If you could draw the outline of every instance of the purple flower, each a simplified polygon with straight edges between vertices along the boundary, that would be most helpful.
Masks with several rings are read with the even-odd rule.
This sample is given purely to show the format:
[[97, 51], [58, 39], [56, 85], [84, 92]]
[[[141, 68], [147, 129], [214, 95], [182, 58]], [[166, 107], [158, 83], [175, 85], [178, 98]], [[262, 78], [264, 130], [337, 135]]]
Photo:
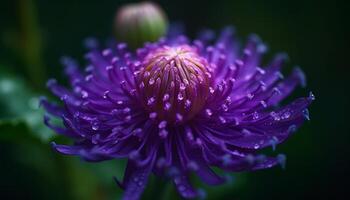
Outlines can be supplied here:
[[[89, 41], [90, 51], [86, 56], [89, 64], [82, 73], [75, 62], [67, 58], [63, 59], [71, 90], [59, 85], [53, 80], [48, 81], [48, 86], [54, 94], [62, 100], [64, 106], [59, 106], [43, 99], [41, 103], [50, 115], [45, 116], [45, 123], [59, 134], [67, 136], [74, 140], [74, 145], [60, 145], [53, 143], [54, 149], [63, 154], [79, 156], [88, 161], [99, 161], [111, 159], [129, 158], [123, 181], [117, 183], [125, 190], [123, 198], [131, 200], [140, 198], [151, 172], [158, 176], [166, 176], [173, 181], [180, 195], [185, 198], [195, 198], [201, 193], [192, 187], [189, 178], [191, 174], [195, 174], [204, 182], [211, 185], [223, 184], [226, 180], [210, 168], [216, 167], [229, 172], [249, 171], [273, 167], [279, 163], [283, 164], [285, 156], [269, 157], [257, 154], [257, 150], [267, 147], [274, 147], [287, 139], [308, 117], [307, 108], [314, 99], [312, 94], [308, 97], [300, 98], [285, 106], [277, 106], [281, 101], [290, 95], [296, 86], [305, 84], [305, 78], [300, 69], [296, 68], [288, 77], [284, 78], [280, 71], [287, 56], [283, 54], [277, 55], [266, 67], [261, 65], [261, 57], [267, 49], [257, 36], [251, 36], [244, 49], [240, 49], [232, 28], [225, 28], [214, 42], [210, 34], [203, 34], [191, 43], [185, 36], [163, 38], [155, 43], [149, 43], [134, 52], [128, 51], [124, 43], [112, 44], [109, 48], [101, 50], [95, 42]], [[50, 116], [61, 117], [64, 126], [57, 126], [50, 122]]]

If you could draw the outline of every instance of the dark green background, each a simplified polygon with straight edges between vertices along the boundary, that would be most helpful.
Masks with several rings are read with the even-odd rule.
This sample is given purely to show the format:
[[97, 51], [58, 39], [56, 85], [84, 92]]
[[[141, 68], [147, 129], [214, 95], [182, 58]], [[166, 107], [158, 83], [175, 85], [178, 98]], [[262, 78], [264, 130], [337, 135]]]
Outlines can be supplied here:
[[[217, 30], [226, 25], [234, 24], [242, 41], [246, 39], [249, 33], [258, 33], [271, 48], [267, 58], [280, 51], [288, 52], [290, 59], [285, 72], [289, 72], [293, 65], [299, 65], [305, 72], [308, 78], [307, 89], [298, 89], [294, 97], [307, 94], [310, 89], [316, 96], [316, 100], [310, 109], [311, 119], [292, 137], [285, 143], [279, 146], [276, 151], [287, 154], [287, 166], [285, 170], [278, 168], [256, 172], [239, 174], [233, 178], [232, 183], [225, 186], [214, 187], [207, 190], [207, 199], [276, 199], [339, 198], [348, 193], [349, 178], [349, 129], [346, 123], [349, 118], [349, 100], [348, 85], [350, 68], [348, 39], [349, 33], [348, 9], [345, 1], [307, 0], [268, 0], [262, 1], [244, 0], [206, 1], [175, 0], [159, 2], [168, 14], [170, 20], [184, 22], [189, 35], [193, 37], [198, 30], [208, 27]], [[81, 41], [88, 36], [96, 36], [102, 40], [110, 36], [114, 13], [118, 6], [129, 1], [106, 0], [80, 1], [56, 0], [34, 0], [39, 29], [24, 28], [27, 24], [35, 26], [28, 17], [20, 17], [19, 7], [26, 4], [19, 0], [7, 1], [2, 0], [0, 5], [0, 69], [1, 77], [14, 77], [15, 83], [22, 83], [21, 90], [11, 96], [1, 95], [0, 116], [4, 123], [0, 122], [0, 199], [117, 199], [121, 192], [113, 182], [112, 175], [121, 176], [123, 163], [114, 161], [105, 163], [93, 164], [82, 162], [77, 158], [60, 156], [53, 152], [47, 142], [39, 141], [31, 136], [38, 130], [21, 122], [14, 124], [6, 122], [27, 113], [26, 106], [20, 107], [22, 96], [48, 94], [44, 87], [44, 80], [48, 77], [62, 78], [62, 69], [58, 59], [63, 55], [69, 55], [81, 59], [84, 52]], [[152, 179], [144, 197], [148, 199], [175, 199], [179, 198], [172, 188], [166, 185], [161, 181]], [[42, 76], [39, 72], [29, 76], [36, 68], [36, 64], [43, 66], [47, 73]], [[38, 49], [38, 60], [26, 59], [24, 55], [35, 55]], [[275, 154], [270, 149], [266, 153]], [[43, 45], [37, 45], [40, 40]]]

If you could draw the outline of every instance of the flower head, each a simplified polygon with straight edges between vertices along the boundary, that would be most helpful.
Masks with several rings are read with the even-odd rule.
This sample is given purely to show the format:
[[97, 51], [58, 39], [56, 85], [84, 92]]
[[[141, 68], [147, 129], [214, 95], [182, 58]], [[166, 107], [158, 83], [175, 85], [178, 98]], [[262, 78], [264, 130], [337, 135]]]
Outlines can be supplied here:
[[[200, 194], [190, 183], [189, 176], [193, 173], [199, 176], [205, 183], [213, 185], [224, 183], [225, 179], [212, 171], [211, 167], [216, 167], [229, 172], [247, 171], [270, 168], [285, 160], [285, 156], [269, 157], [257, 154], [257, 150], [270, 146], [274, 148], [294, 132], [308, 117], [307, 108], [314, 99], [312, 94], [308, 97], [300, 98], [285, 106], [276, 106], [289, 95], [297, 85], [304, 84], [305, 80], [303, 73], [297, 68], [285, 79], [280, 70], [286, 58], [285, 54], [278, 54], [267, 67], [262, 67], [260, 60], [266, 48], [257, 36], [252, 35], [242, 52], [239, 48], [232, 28], [225, 28], [215, 42], [205, 35], [191, 42], [184, 36], [163, 38], [154, 43], [148, 43], [134, 53], [127, 50], [126, 44], [120, 43], [113, 44], [103, 51], [90, 43], [90, 51], [87, 55], [88, 65], [84, 73], [80, 71], [76, 63], [70, 59], [63, 59], [70, 82], [71, 90], [59, 85], [54, 80], [48, 81], [48, 86], [55, 95], [61, 98], [64, 104], [62, 107], [43, 99], [42, 104], [51, 115], [45, 116], [45, 123], [58, 133], [73, 138], [74, 145], [52, 145], [58, 152], [69, 155], [77, 155], [89, 161], [99, 161], [108, 159], [129, 158], [123, 181], [116, 181], [125, 190], [123, 199], [136, 199], [140, 198], [151, 172], [159, 176], [167, 176], [174, 182], [179, 193], [186, 198], [194, 198]], [[64, 126], [55, 126], [49, 121], [52, 115], [62, 119]]]

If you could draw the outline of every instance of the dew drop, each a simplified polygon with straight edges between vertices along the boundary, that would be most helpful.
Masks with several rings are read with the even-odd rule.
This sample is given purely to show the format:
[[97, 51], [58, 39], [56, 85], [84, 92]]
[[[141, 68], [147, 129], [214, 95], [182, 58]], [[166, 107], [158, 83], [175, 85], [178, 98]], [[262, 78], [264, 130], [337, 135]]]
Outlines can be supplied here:
[[185, 103], [185, 108], [190, 108], [191, 104], [191, 101], [190, 100], [186, 100]]
[[208, 116], [212, 116], [213, 113], [212, 112], [210, 109], [205, 109], [206, 115]]
[[182, 121], [183, 120], [183, 116], [179, 113], [177, 113], [176, 116], [176, 120], [178, 121]]
[[131, 115], [127, 115], [127, 116], [123, 119], [127, 122], [131, 120]]
[[[189, 85], [189, 81], [186, 79], [183, 80], [183, 81], [185, 85]], [[180, 84], [180, 86], [181, 86], [181, 85]]]
[[106, 49], [102, 51], [102, 55], [105, 56], [107, 56], [111, 54], [112, 53], [111, 49]]
[[177, 97], [178, 100], [181, 101], [185, 98], [184, 97], [182, 93], [179, 93]]
[[241, 66], [240, 67], [244, 65], [244, 62], [241, 60], [237, 60], [234, 62], [237, 66]]
[[260, 104], [265, 108], [267, 107], [267, 103], [263, 100], [259, 102], [261, 103]]
[[313, 101], [314, 99], [315, 101], [315, 97], [313, 93], [311, 91], [309, 94], [309, 99]]
[[282, 119], [288, 119], [291, 115], [292, 114], [288, 111], [284, 113], [283, 112]]
[[140, 135], [138, 134], [142, 133], [142, 129], [140, 128], [136, 128], [138, 129], [133, 130], [133, 134], [136, 135]]
[[89, 80], [90, 82], [93, 77], [93, 75], [89, 74], [91, 75], [87, 75], [85, 78], [85, 81], [89, 82]]
[[103, 94], [103, 98], [106, 99], [108, 95], [108, 94], [111, 92], [107, 90], [107, 92], [106, 90]]
[[266, 73], [265, 70], [259, 67], [256, 68], [259, 73], [263, 75]]
[[249, 100], [253, 99], [254, 95], [250, 93], [249, 94], [248, 92], [247, 97]]
[[150, 72], [146, 71], [144, 74], [144, 78], [146, 78], [150, 76]]
[[164, 129], [161, 129], [159, 132], [159, 136], [162, 138], [166, 138], [168, 134], [168, 131]]
[[149, 84], [152, 85], [156, 82], [155, 81], [154, 78], [150, 78], [149, 80]]
[[167, 122], [166, 121], [162, 121], [158, 124], [158, 128], [161, 129], [165, 128], [167, 124]]
[[97, 122], [94, 122], [91, 127], [93, 131], [94, 129], [96, 132], [99, 128], [99, 126]]
[[85, 99], [86, 98], [90, 95], [87, 94], [89, 93], [85, 91], [81, 91], [81, 97]]
[[127, 107], [123, 109], [123, 113], [125, 113], [125, 114], [130, 112], [132, 110], [128, 107]]
[[273, 110], [270, 114], [271, 118], [272, 116], [275, 121], [280, 121], [281, 120], [280, 116], [275, 112]]
[[187, 139], [191, 141], [194, 140], [194, 137], [190, 128], [186, 128], [186, 135]]
[[242, 133], [246, 135], [248, 135], [252, 133], [247, 129], [243, 128], [245, 129], [242, 129]]
[[169, 96], [170, 98], [169, 94], [165, 94], [163, 98], [163, 101], [165, 101], [169, 100]]
[[109, 71], [113, 69], [113, 66], [109, 65], [107, 66], [106, 67], [106, 71]]
[[148, 99], [147, 104], [147, 105], [151, 105], [155, 102], [155, 98], [153, 97], [152, 97]]
[[255, 120], [259, 119], [259, 113], [258, 112], [254, 112], [253, 115], [253, 119]]
[[259, 144], [255, 144], [253, 148], [256, 149], [257, 149], [261, 146]]
[[180, 83], [180, 85], [179, 89], [182, 91], [186, 89], [186, 87], [184, 83]]
[[224, 117], [220, 116], [219, 115], [219, 119], [222, 124], [225, 124], [226, 123], [226, 119]]
[[212, 87], [209, 87], [209, 91], [212, 95], [215, 91]]
[[155, 119], [157, 117], [157, 113], [153, 112], [149, 114], [149, 118], [151, 119]]
[[166, 102], [164, 106], [164, 110], [170, 110], [171, 106], [171, 103], [167, 102]]
[[302, 112], [304, 117], [305, 117], [306, 120], [310, 120], [309, 112], [308, 109], [304, 109]]

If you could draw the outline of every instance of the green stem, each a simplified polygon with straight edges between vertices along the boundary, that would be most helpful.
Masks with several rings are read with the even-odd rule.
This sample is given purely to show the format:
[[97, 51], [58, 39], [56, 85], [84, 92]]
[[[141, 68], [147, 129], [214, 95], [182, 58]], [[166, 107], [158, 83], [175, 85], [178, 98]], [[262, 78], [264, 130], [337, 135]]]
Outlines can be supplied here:
[[45, 75], [46, 74], [44, 66], [42, 59], [42, 41], [40, 29], [35, 4], [33, 0], [18, 0], [18, 6], [19, 24], [20, 28], [19, 32], [19, 41], [22, 52], [21, 51], [25, 65], [27, 73], [33, 83], [38, 87], [43, 86], [46, 78]]

